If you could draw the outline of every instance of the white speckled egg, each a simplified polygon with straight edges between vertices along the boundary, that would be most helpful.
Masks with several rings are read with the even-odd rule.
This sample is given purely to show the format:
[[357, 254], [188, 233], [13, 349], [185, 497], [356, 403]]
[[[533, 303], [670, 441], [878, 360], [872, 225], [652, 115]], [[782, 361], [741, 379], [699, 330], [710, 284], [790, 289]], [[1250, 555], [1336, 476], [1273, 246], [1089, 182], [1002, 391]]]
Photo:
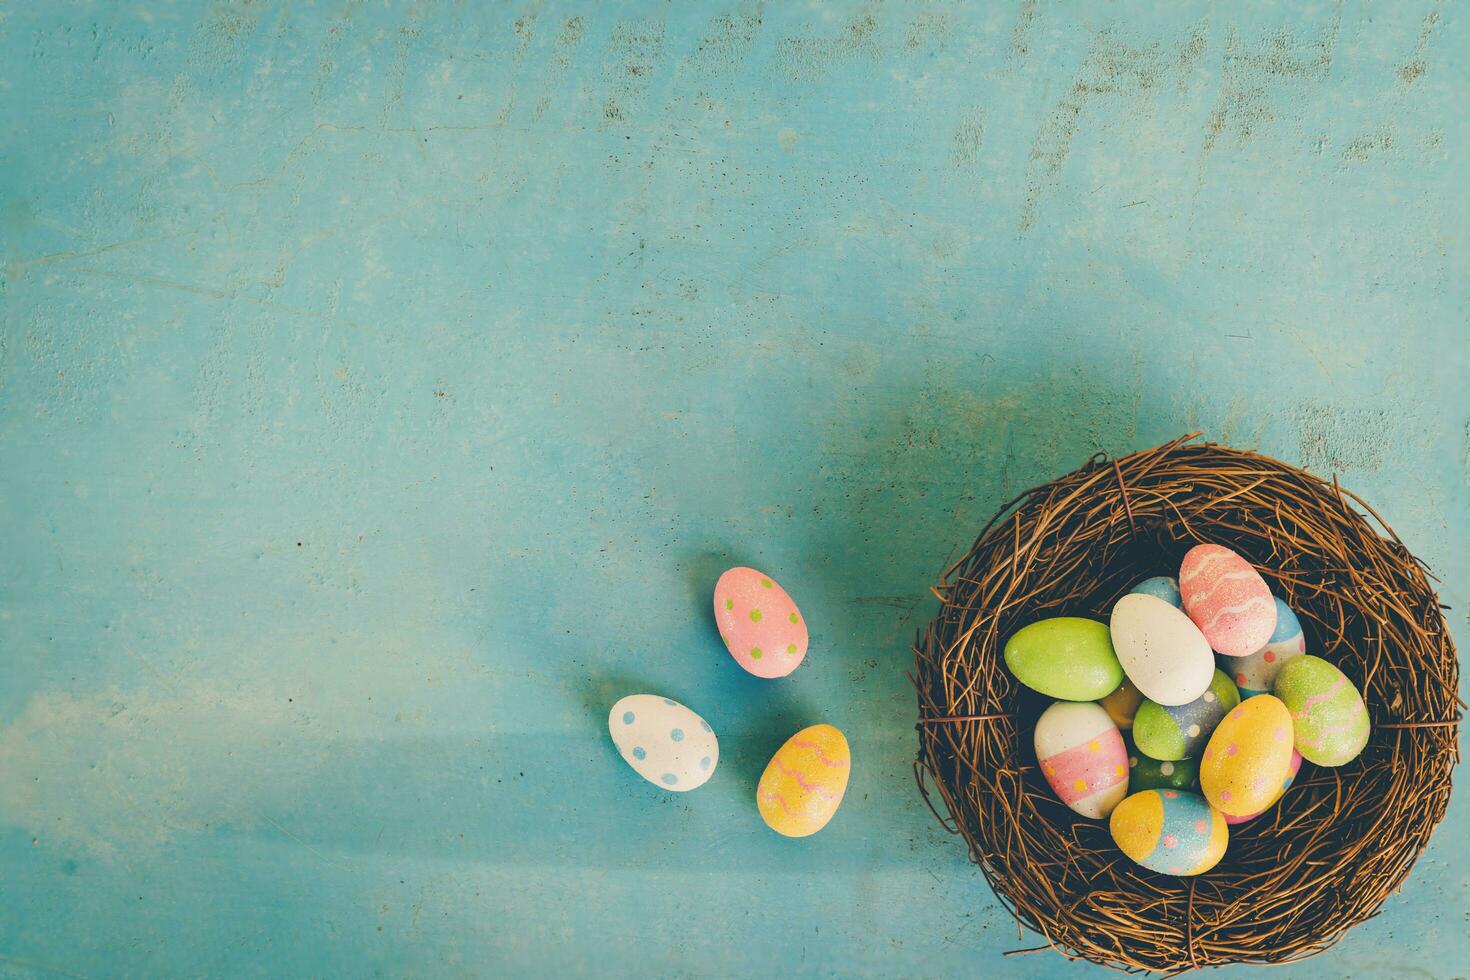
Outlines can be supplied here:
[[714, 772], [719, 756], [717, 738], [711, 727], [696, 713], [674, 700], [651, 694], [637, 694], [623, 697], [611, 708], [608, 725], [612, 740], [627, 763], [641, 776], [661, 788], [677, 792], [689, 791], [703, 785]]
[[1215, 671], [1214, 659], [1209, 643], [1185, 613], [1162, 598], [1146, 594], [1126, 594], [1114, 606], [1110, 620], [1111, 640], [1118, 659], [1127, 676], [1144, 696], [1161, 705], [1173, 706], [1185, 704], [1199, 697], [1209, 687]]

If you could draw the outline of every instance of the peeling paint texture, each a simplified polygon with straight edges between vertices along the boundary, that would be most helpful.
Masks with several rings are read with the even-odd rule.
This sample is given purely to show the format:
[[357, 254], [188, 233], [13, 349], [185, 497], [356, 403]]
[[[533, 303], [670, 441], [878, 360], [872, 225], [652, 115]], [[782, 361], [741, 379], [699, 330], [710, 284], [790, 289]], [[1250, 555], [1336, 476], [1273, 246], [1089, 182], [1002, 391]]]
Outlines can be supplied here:
[[[1470, 10], [1430, 0], [1223, 4], [1118, 2], [617, 3], [135, 1], [125, 4], [10, 3], [0, 15], [0, 976], [1070, 976], [1090, 972], [1054, 956], [1000, 957], [1030, 945], [914, 791], [909, 641], [932, 609], [926, 588], [1002, 500], [1099, 452], [1124, 453], [1194, 429], [1331, 474], [1372, 502], [1437, 574], [1462, 647], [1470, 637], [1470, 359]], [[1462, 976], [1470, 955], [1465, 793], [1399, 895], [1330, 954], [1271, 976]], [[663, 693], [696, 708], [722, 736], [720, 772], [698, 793], [667, 795], [626, 770], [603, 730], [608, 704], [636, 690]], [[798, 600], [813, 632], [807, 664], [777, 684], [746, 677], [725, 655], [708, 613], [712, 582], [736, 563], [768, 569]], [[789, 733], [821, 720], [846, 731], [856, 760], [845, 804], [826, 831], [798, 843], [768, 833], [752, 804], [755, 779]]]

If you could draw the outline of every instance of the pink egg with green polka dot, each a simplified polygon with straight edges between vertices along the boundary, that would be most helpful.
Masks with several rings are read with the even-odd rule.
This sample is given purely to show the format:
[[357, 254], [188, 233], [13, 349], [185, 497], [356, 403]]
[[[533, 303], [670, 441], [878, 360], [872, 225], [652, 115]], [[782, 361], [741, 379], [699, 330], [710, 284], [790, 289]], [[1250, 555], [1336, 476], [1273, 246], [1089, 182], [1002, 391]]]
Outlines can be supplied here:
[[808, 631], [804, 618], [785, 590], [767, 574], [748, 567], [734, 567], [723, 573], [716, 584], [714, 594], [714, 611], [721, 638], [737, 663], [749, 673], [765, 678], [783, 677], [792, 672], [804, 659], [808, 646]]

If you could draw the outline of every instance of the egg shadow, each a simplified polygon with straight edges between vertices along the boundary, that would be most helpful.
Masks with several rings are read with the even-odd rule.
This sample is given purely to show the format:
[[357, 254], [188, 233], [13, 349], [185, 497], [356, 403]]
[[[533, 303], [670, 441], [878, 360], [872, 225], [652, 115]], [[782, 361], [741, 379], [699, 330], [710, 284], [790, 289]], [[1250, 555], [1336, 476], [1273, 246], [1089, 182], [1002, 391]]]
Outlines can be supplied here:
[[[748, 713], [749, 727], [746, 733], [731, 740], [737, 750], [729, 762], [740, 791], [753, 800], [760, 779], [771, 759], [782, 745], [800, 730], [822, 722], [822, 718], [810, 701], [796, 694], [780, 694], [773, 702]], [[727, 758], [722, 754], [722, 763]]]
[[[615, 671], [586, 679], [580, 688], [584, 719], [589, 729], [600, 735], [609, 735], [607, 720], [613, 705], [626, 696], [637, 694], [651, 694], [685, 703], [678, 690], [666, 684], [650, 682], [645, 675]], [[612, 744], [609, 737], [606, 744]]]
[[713, 607], [713, 597], [716, 584], [721, 574], [728, 569], [744, 563], [731, 557], [732, 551], [703, 550], [686, 559], [688, 600], [692, 610], [700, 614], [716, 633], [718, 632]]
[[[730, 550], [720, 551], [706, 550], [695, 554], [684, 562], [688, 566], [687, 587], [691, 621], [702, 624], [705, 641], [702, 645], [715, 658], [731, 659], [721, 636], [714, 606], [714, 594], [716, 585], [723, 572], [739, 564], [738, 560], [732, 558]], [[725, 676], [723, 672], [716, 680], [721, 686], [740, 683], [736, 678]], [[753, 680], [744, 670], [734, 672]], [[752, 693], [752, 688], [739, 691], [742, 695]]]
[[[627, 780], [627, 785], [617, 791], [620, 796], [641, 800], [644, 805], [687, 809], [689, 803], [684, 793], [671, 792], [649, 780], [640, 773], [635, 776], [631, 762], [620, 751], [610, 732], [610, 714], [613, 706], [624, 697], [637, 694], [646, 694], [673, 700], [692, 711], [714, 730], [719, 746], [719, 760], [710, 781], [718, 780], [727, 770], [732, 741], [723, 735], [719, 716], [708, 714], [700, 706], [713, 700], [695, 678], [686, 678], [682, 684], [650, 683], [645, 675], [621, 671], [613, 671], [588, 680], [582, 686], [583, 710], [590, 737], [594, 737], [600, 746], [599, 753], [606, 762], [608, 773], [618, 770], [618, 778]], [[542, 772], [561, 772], [562, 766], [537, 767]]]
[[[915, 666], [914, 646], [940, 608], [929, 588], [969, 549], [994, 512], [1018, 493], [1071, 471], [1099, 452], [1118, 457], [1177, 435], [1183, 423], [1142, 414], [1139, 401], [1104, 382], [1110, 371], [1125, 379], [1135, 375], [1132, 359], [1122, 350], [1099, 350], [1086, 369], [1064, 366], [1026, 377], [957, 357], [885, 361], [867, 387], [834, 404], [834, 417], [811, 422], [826, 437], [815, 454], [802, 504], [807, 518], [793, 525], [788, 551], [808, 556], [807, 574], [822, 576], [803, 585], [799, 600], [812, 631], [812, 656], [836, 676], [813, 690], [827, 708], [825, 720], [844, 727], [855, 754], [848, 799], [863, 800], [867, 827], [912, 828], [937, 848], [950, 846], [913, 783], [913, 761], [919, 748], [919, 699], [907, 675]], [[1084, 598], [1069, 600], [1074, 615], [1089, 615], [1083, 606], [1102, 605], [1129, 585], [1120, 576], [1093, 583]], [[1138, 550], [1162, 554], [1161, 542], [1140, 538]], [[1026, 743], [1040, 706], [1026, 705]], [[1027, 608], [1036, 618], [1065, 613]], [[1146, 388], [1141, 374], [1133, 388]]]
[[[633, 694], [651, 694], [679, 701], [710, 722], [719, 741], [719, 762], [710, 782], [722, 784], [716, 792], [730, 804], [730, 814], [739, 813], [738, 822], [753, 833], [766, 831], [754, 803], [760, 778], [776, 751], [796, 732], [825, 720], [814, 704], [781, 678], [767, 679], [748, 674], [735, 663], [715, 636], [722, 662], [718, 668], [719, 682], [713, 686], [701, 683], [697, 673], [692, 673], [680, 684], [652, 683], [647, 675], [626, 671], [611, 671], [586, 680], [579, 689], [589, 732], [600, 741], [602, 756], [619, 766], [627, 764], [609, 735], [607, 718], [612, 707], [620, 698]], [[680, 794], [669, 794], [656, 789], [644, 801], [652, 805], [686, 805]], [[705, 702], [711, 713], [700, 709]]]

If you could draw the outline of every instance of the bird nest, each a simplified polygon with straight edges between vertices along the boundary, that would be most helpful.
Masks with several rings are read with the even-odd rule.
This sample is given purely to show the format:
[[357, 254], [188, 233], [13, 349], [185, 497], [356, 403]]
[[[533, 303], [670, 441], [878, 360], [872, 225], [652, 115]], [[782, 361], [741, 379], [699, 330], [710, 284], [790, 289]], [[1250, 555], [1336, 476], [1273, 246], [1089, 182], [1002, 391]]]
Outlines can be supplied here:
[[[1017, 920], [1046, 939], [1046, 948], [1115, 968], [1169, 973], [1231, 963], [1283, 964], [1320, 953], [1377, 911], [1401, 884], [1445, 814], [1458, 755], [1458, 668], [1454, 646], [1426, 569], [1364, 500], [1330, 482], [1260, 454], [1190, 441], [1191, 436], [1117, 460], [1095, 456], [1078, 470], [1020, 495], [1002, 508], [934, 590], [943, 607], [915, 644], [920, 744], [915, 770], [921, 793], [946, 829], [965, 838], [970, 857]], [[1295, 784], [1266, 816], [1232, 828], [1227, 854], [1215, 869], [1196, 877], [1172, 877], [1145, 870], [1119, 852], [1105, 822], [1083, 819], [1056, 799], [1039, 772], [1032, 747], [1035, 722], [1047, 701], [1019, 684], [1002, 665], [1002, 645], [1019, 627], [1048, 616], [1075, 615], [1107, 620], [1111, 605], [1138, 580], [1178, 568], [1184, 552], [1203, 541], [1225, 545], [1248, 559], [1301, 619], [1310, 651], [1336, 664], [1361, 690], [1374, 724], [1367, 747], [1353, 763], [1331, 770], [1304, 764]]]

